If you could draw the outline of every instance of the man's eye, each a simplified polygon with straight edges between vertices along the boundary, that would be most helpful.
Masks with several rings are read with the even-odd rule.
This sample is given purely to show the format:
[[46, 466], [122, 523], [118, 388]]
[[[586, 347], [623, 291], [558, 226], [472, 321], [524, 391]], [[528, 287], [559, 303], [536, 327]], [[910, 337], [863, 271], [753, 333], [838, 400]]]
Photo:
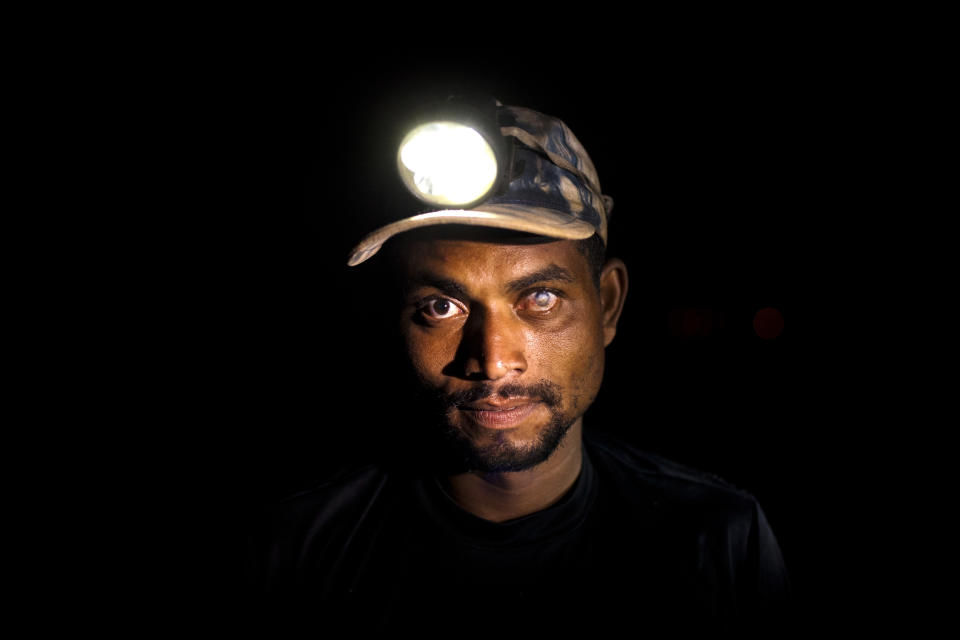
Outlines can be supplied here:
[[524, 299], [523, 304], [525, 310], [536, 312], [544, 312], [552, 310], [556, 305], [559, 300], [559, 296], [551, 291], [543, 290], [539, 290], [530, 294]]
[[458, 306], [448, 299], [442, 298], [435, 298], [427, 301], [420, 307], [420, 311], [426, 316], [432, 319], [445, 319], [453, 317], [463, 312]]

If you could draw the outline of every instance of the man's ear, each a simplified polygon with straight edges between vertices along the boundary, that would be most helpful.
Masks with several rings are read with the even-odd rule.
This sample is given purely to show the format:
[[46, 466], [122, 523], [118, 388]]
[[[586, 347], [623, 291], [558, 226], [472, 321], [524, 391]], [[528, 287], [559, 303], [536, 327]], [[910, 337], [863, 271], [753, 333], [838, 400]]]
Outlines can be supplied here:
[[612, 258], [607, 261], [602, 270], [600, 280], [600, 296], [604, 337], [604, 346], [608, 346], [612, 341], [616, 333], [616, 327], [624, 305], [628, 287], [628, 273], [626, 265], [619, 258]]

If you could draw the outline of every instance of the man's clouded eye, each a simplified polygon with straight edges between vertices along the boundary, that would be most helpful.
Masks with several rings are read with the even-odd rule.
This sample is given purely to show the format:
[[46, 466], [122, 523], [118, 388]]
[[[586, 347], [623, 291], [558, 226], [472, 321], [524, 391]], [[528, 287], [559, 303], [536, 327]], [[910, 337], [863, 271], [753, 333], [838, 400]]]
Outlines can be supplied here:
[[523, 306], [525, 310], [536, 312], [544, 312], [552, 310], [559, 300], [559, 296], [551, 291], [542, 289], [533, 292], [524, 298], [523, 302]]
[[433, 298], [426, 301], [419, 309], [422, 314], [431, 319], [447, 319], [463, 313], [463, 310], [450, 300], [445, 298]]

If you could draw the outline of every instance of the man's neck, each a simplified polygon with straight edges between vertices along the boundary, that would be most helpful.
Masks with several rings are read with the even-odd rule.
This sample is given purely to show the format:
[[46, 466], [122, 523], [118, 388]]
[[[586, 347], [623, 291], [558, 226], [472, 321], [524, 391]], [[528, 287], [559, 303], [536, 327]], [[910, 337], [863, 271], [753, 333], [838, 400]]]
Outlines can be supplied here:
[[578, 419], [570, 428], [560, 445], [546, 461], [530, 469], [517, 472], [468, 472], [447, 478], [447, 492], [461, 507], [479, 517], [495, 522], [501, 522], [539, 511], [557, 502], [570, 488], [578, 478], [582, 464], [582, 419]]

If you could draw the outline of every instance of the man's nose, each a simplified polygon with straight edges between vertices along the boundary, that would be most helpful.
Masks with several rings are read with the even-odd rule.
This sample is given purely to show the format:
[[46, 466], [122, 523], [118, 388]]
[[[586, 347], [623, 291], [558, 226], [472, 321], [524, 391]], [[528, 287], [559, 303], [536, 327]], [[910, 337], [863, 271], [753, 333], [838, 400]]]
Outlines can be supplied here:
[[521, 322], [511, 308], [483, 308], [472, 314], [468, 320], [464, 340], [464, 368], [466, 376], [471, 379], [496, 380], [510, 375], [524, 372], [528, 366], [525, 357], [526, 336]]

